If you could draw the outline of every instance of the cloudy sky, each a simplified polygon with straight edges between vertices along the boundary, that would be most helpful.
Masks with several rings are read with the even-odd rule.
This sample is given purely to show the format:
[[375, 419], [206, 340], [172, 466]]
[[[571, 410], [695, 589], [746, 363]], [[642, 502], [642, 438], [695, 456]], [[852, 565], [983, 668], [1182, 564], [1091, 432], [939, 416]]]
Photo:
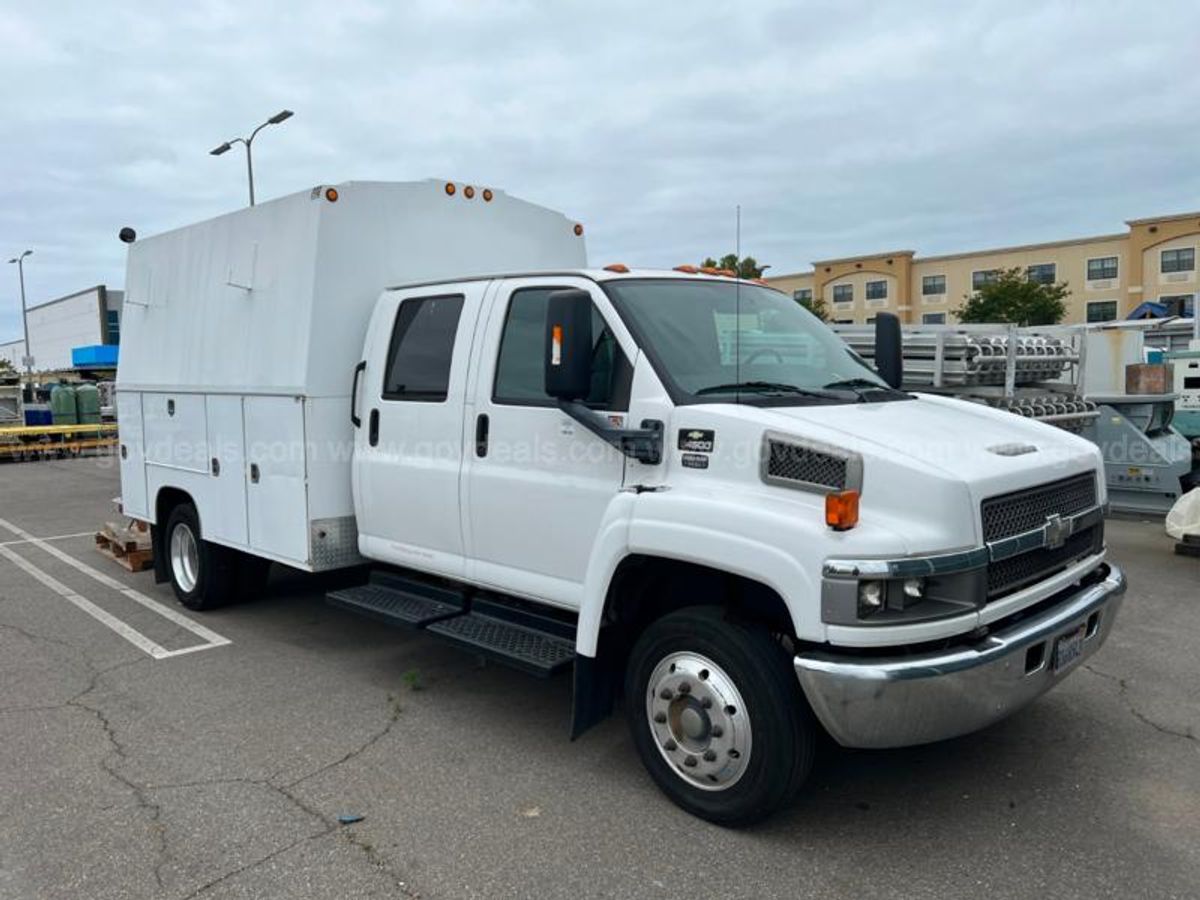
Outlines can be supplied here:
[[[222, 212], [245, 203], [244, 165], [237, 153], [214, 159], [206, 151], [286, 106], [297, 115], [254, 143], [259, 199], [342, 180], [441, 177], [501, 187], [586, 223], [592, 261], [666, 266], [732, 250], [735, 205], [743, 209], [743, 248], [780, 273], [805, 269], [814, 258], [909, 247], [923, 254], [1119, 231], [1125, 218], [1200, 208], [1200, 18], [1194, 2], [852, 2], [468, 2], [297, 2], [79, 3], [0, 0], [0, 173], [0, 259], [32, 247], [25, 273], [31, 305], [96, 283], [123, 286], [124, 258], [115, 232], [128, 223], [144, 235]], [[16, 266], [0, 270], [0, 341], [20, 334]]]

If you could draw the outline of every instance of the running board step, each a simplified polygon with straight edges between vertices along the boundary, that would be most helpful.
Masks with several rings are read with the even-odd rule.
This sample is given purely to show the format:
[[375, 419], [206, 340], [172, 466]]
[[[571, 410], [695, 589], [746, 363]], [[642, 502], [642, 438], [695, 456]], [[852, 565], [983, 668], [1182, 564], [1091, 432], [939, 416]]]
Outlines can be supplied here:
[[540, 677], [548, 677], [571, 664], [575, 656], [575, 647], [573, 639], [477, 612], [443, 619], [428, 626], [426, 631], [473, 653]]
[[326, 596], [327, 603], [386, 623], [420, 628], [447, 618], [463, 613], [463, 597], [458, 591], [386, 573], [375, 573], [368, 584], [329, 592]]

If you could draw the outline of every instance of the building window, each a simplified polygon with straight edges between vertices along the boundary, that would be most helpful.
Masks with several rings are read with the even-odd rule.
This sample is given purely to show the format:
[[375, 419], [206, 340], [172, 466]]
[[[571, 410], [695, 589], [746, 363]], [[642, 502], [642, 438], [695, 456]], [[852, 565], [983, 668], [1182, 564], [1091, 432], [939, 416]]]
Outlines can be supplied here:
[[104, 343], [111, 345], [119, 344], [120, 330], [120, 313], [116, 310], [106, 310], [106, 317], [105, 321], [106, 329], [106, 333]]
[[1190, 247], [1161, 251], [1161, 264], [1160, 269], [1162, 273], [1185, 272], [1195, 271], [1195, 249]]
[[1157, 298], [1156, 302], [1166, 307], [1167, 315], [1189, 318], [1193, 316], [1194, 310], [1194, 294], [1182, 294], [1180, 295], [1164, 295]]
[[853, 302], [853, 286], [850, 284], [838, 284], [833, 287], [833, 302], [838, 303], [848, 303]]
[[946, 313], [927, 313], [922, 315], [922, 323], [930, 325], [944, 325], [946, 322]]
[[1087, 281], [1102, 280], [1109, 280], [1117, 278], [1118, 272], [1118, 257], [1114, 256], [1091, 258], [1087, 260]]
[[998, 275], [998, 270], [992, 269], [990, 270], [978, 270], [972, 272], [972, 289], [978, 292], [983, 286], [996, 282]]
[[446, 400], [455, 338], [464, 298], [459, 295], [407, 299], [401, 303], [397, 313], [390, 343], [383, 393], [384, 399], [401, 401], [442, 402]]
[[1086, 319], [1088, 323], [1112, 321], [1117, 319], [1117, 301], [1113, 300], [1106, 301], [1095, 301], [1087, 303], [1086, 312]]
[[946, 275], [928, 275], [923, 277], [922, 282], [922, 295], [944, 295], [946, 292]]
[[812, 300], [812, 289], [806, 288], [801, 289], [797, 289], [793, 291], [793, 299], [797, 302], [803, 304], [810, 304]]
[[886, 300], [888, 293], [886, 280], [867, 281], [865, 287], [866, 293], [865, 295], [867, 300]]
[[1049, 264], [1038, 264], [1032, 265], [1027, 268], [1027, 277], [1030, 282], [1038, 284], [1047, 285], [1054, 284], [1056, 280], [1056, 264], [1051, 263]]
[[849, 325], [854, 323], [854, 319], [833, 319], [831, 324], [838, 325]]
[[878, 318], [875, 316], [866, 317], [865, 324], [874, 324]]

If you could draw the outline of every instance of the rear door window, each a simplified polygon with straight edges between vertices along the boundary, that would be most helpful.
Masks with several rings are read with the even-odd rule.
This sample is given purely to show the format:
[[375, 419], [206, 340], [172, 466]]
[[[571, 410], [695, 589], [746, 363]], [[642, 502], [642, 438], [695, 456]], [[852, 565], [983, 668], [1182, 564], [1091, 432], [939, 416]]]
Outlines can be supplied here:
[[462, 295], [445, 295], [440, 296], [405, 299], [398, 308], [389, 348], [383, 388], [383, 399], [402, 401], [441, 402], [446, 400], [455, 339], [464, 299]]

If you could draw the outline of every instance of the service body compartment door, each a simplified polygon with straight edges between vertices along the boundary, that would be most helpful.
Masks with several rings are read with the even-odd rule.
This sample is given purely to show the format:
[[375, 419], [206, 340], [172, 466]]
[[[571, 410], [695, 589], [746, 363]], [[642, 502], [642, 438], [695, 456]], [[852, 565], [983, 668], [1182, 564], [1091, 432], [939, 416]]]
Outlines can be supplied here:
[[143, 430], [142, 403], [141, 393], [120, 392], [117, 398], [122, 510], [127, 515], [145, 520], [150, 520], [151, 512], [148, 507]]
[[300, 565], [308, 564], [308, 524], [303, 402], [297, 397], [263, 396], [246, 396], [243, 404], [246, 467], [245, 476], [250, 548], [266, 555], [293, 561]]
[[245, 546], [248, 540], [246, 497], [247, 481], [244, 442], [242, 397], [237, 395], [207, 395], [206, 400], [206, 412], [212, 488], [202, 524], [205, 536], [221, 542]]

